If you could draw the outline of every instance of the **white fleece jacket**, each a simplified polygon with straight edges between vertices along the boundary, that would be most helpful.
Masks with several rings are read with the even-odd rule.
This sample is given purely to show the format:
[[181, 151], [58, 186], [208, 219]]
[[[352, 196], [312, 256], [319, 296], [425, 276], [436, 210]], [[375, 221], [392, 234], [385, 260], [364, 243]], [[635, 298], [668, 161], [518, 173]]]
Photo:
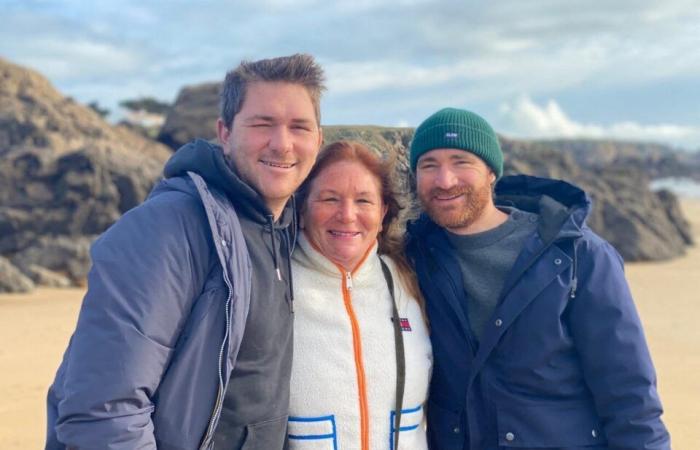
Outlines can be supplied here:
[[[313, 248], [302, 232], [292, 260], [295, 301], [294, 355], [292, 370], [289, 429], [289, 448], [293, 450], [394, 450], [392, 431], [396, 388], [396, 363], [391, 298], [381, 267], [375, 244], [362, 265], [345, 282], [339, 268]], [[391, 259], [383, 257], [392, 272], [399, 315], [403, 319], [406, 367], [406, 379], [399, 445], [400, 450], [427, 450], [424, 420], [424, 411], [432, 363], [432, 353], [428, 332], [417, 301], [408, 295]], [[362, 448], [362, 416], [366, 418], [369, 447]], [[348, 309], [343, 296], [343, 284], [351, 285]], [[353, 321], [357, 338], [353, 340]]]

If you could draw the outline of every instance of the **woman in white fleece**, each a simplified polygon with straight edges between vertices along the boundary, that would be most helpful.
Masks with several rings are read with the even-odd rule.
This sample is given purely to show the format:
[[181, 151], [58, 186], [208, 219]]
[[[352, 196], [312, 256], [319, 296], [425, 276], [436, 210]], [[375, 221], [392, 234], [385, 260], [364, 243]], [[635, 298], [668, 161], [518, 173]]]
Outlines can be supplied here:
[[395, 450], [395, 416], [397, 392], [397, 371], [392, 299], [381, 265], [380, 254], [392, 273], [394, 293], [405, 349], [405, 386], [401, 410], [398, 449], [427, 450], [424, 422], [424, 410], [432, 362], [432, 353], [427, 328], [422, 315], [417, 284], [403, 255], [402, 238], [395, 224], [400, 208], [391, 179], [392, 166], [360, 143], [340, 141], [329, 145], [321, 152], [314, 168], [300, 191], [301, 230], [292, 261], [295, 302], [295, 328], [288, 438], [288, 448], [295, 450]]

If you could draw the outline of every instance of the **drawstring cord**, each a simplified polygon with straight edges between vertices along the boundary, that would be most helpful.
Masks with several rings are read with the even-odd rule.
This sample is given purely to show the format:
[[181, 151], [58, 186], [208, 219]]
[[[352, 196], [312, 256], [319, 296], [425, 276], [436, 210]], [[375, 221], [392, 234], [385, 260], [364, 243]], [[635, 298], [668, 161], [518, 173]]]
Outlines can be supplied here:
[[294, 313], [294, 297], [293, 280], [291, 263], [292, 247], [290, 244], [289, 236], [288, 233], [284, 233], [285, 241], [287, 248], [288, 255], [287, 262], [287, 266], [289, 277], [289, 284], [290, 304], [290, 308], [292, 313]]
[[[294, 312], [293, 302], [294, 302], [292, 278], [291, 259], [292, 248], [291, 247], [289, 237], [287, 232], [283, 233], [284, 243], [287, 249], [287, 268], [289, 276], [289, 304], [290, 312]], [[276, 232], [274, 225], [274, 218], [272, 214], [267, 216], [269, 227], [270, 225], [271, 239], [274, 265], [276, 274], [279, 281], [282, 281], [281, 271], [279, 265], [279, 260], [275, 238]]]
[[269, 214], [267, 217], [270, 228], [271, 239], [274, 265], [278, 280], [280, 281], [282, 280], [280, 268], [279, 267], [277, 250], [275, 238], [274, 219], [273, 215]]

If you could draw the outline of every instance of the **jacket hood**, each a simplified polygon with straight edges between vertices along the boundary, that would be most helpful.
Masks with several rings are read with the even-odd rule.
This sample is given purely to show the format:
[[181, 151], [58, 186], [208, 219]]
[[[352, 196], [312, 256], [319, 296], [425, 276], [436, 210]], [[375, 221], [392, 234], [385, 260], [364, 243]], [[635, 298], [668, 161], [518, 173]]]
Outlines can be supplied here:
[[502, 178], [495, 187], [496, 206], [512, 206], [522, 210], [537, 213], [540, 217], [539, 231], [545, 242], [554, 239], [564, 239], [580, 236], [591, 208], [591, 201], [587, 194], [580, 188], [565, 181], [525, 175], [517, 175]]
[[[591, 200], [584, 191], [576, 186], [565, 181], [525, 175], [515, 175], [501, 178], [495, 188], [495, 202], [497, 206], [508, 206], [535, 213], [540, 216], [538, 231], [544, 241], [548, 241], [579, 237], [591, 207]], [[409, 228], [412, 235], [419, 236], [428, 230], [431, 225], [436, 226], [425, 213]]]
[[[222, 147], [202, 139], [196, 139], [178, 149], [165, 165], [164, 174], [166, 179], [177, 177], [186, 176], [188, 171], [197, 173], [210, 185], [225, 193], [236, 209], [255, 222], [269, 224], [272, 213], [259, 193], [241, 179], [238, 175], [229, 165], [224, 157]], [[294, 221], [293, 198], [286, 205], [275, 226], [286, 227]]]

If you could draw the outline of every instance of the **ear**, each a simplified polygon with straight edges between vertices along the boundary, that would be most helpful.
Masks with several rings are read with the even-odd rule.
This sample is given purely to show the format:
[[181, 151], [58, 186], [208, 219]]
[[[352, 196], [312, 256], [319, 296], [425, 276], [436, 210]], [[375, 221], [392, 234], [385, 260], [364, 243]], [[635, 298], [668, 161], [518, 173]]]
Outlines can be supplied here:
[[319, 125], [319, 134], [318, 147], [320, 150], [320, 148], [323, 143], [323, 130]]
[[385, 204], [383, 204], [382, 209], [381, 218], [379, 228], [380, 233], [383, 229], [383, 226], [384, 220], [388, 211], [388, 206]]
[[495, 182], [497, 178], [493, 170], [490, 170], [489, 174], [489, 178], [490, 182], [489, 184], [493, 185]]
[[227, 143], [231, 133], [231, 131], [220, 117], [217, 121], [217, 136], [219, 141], [222, 146]]

